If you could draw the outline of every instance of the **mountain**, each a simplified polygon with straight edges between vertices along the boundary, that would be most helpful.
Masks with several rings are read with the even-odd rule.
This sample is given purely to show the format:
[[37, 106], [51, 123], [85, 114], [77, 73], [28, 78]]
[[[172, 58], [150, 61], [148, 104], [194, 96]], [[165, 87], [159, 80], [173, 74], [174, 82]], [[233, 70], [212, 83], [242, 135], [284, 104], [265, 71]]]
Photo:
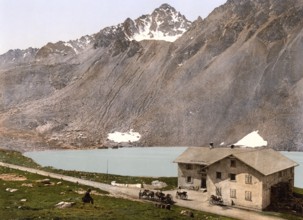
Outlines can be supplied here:
[[115, 132], [127, 132], [131, 130], [140, 134], [139, 145], [169, 145], [198, 146], [213, 142], [218, 146], [221, 142], [234, 143], [255, 129], [267, 141], [270, 147], [281, 150], [302, 150], [303, 109], [302, 72], [303, 0], [228, 0], [225, 4], [217, 8], [205, 19], [199, 18], [192, 23], [170, 6], [165, 4], [156, 9], [149, 15], [142, 16], [135, 20], [127, 19], [119, 25], [106, 28], [95, 34], [82, 39], [80, 48], [78, 41], [52, 43], [33, 51], [29, 60], [22, 59], [23, 55], [14, 60], [14, 51], [0, 56], [0, 96], [2, 100], [0, 104], [0, 143], [2, 147], [23, 150], [47, 147], [59, 147], [63, 148], [99, 146], [109, 144], [108, 134]]
[[168, 41], [172, 42], [179, 38], [182, 34], [188, 30], [191, 25], [191, 22], [178, 12], [174, 8], [167, 4], [163, 4], [158, 8], [153, 11], [151, 15], [144, 15], [133, 21], [129, 18], [126, 19], [124, 23], [117, 26], [113, 26], [105, 29], [99, 33], [98, 33], [96, 38], [98, 39], [97, 45], [106, 45], [102, 40], [109, 37], [111, 35], [114, 39], [119, 35], [123, 36], [125, 40], [131, 41], [134, 40], [138, 41], [147, 40], [161, 40]]
[[172, 7], [167, 4], [163, 4], [158, 8], [153, 11], [150, 15], [144, 15], [133, 21], [132, 19], [128, 18], [123, 23], [116, 26], [112, 26], [104, 29], [95, 35], [95, 40], [94, 47], [108, 47], [110, 44], [114, 56], [118, 54], [127, 50], [131, 43], [133, 43], [132, 46], [137, 45], [137, 48], [132, 48], [135, 50], [129, 51], [129, 55], [132, 53], [136, 53], [139, 48], [137, 42], [145, 40], [162, 40], [172, 42], [179, 38], [182, 34], [188, 30], [192, 23], [189, 21]]
[[87, 35], [75, 40], [71, 40], [67, 42], [60, 41], [55, 43], [49, 43], [41, 48], [37, 49], [30, 48], [25, 50], [11, 50], [0, 56], [0, 64], [2, 67], [7, 66], [12, 66], [40, 61], [42, 58], [44, 62], [53, 63], [62, 63], [62, 56], [65, 62], [72, 56], [77, 55], [93, 45], [95, 47], [108, 47], [114, 40], [118, 54], [121, 50], [127, 48], [132, 40], [138, 41], [149, 40], [162, 40], [172, 42], [179, 38], [182, 34], [188, 30], [192, 23], [179, 13], [174, 8], [167, 4], [163, 4], [149, 15], [143, 15], [135, 20], [128, 18], [122, 23], [115, 26], [108, 27], [103, 29], [99, 33], [91, 35], [92, 36]]
[[37, 48], [29, 48], [25, 50], [15, 49], [17, 50], [10, 50], [6, 53], [2, 55], [0, 55], [0, 63], [1, 67], [9, 65], [14, 65], [18, 63], [25, 63], [32, 62], [38, 50]]

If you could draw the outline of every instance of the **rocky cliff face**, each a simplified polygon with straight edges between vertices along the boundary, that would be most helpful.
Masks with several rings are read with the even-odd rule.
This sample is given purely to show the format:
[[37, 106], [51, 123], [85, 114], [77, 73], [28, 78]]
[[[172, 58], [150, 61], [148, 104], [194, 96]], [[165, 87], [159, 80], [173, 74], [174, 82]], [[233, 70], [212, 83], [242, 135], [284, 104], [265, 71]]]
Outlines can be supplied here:
[[[191, 23], [168, 5], [164, 4], [150, 15], [146, 15], [134, 20], [128, 19], [122, 24], [104, 29], [94, 35], [87, 37], [82, 47], [62, 42], [48, 45], [32, 52], [29, 61], [19, 59], [17, 65], [10, 63], [13, 58], [7, 54], [1, 55], [0, 86], [0, 146], [24, 150], [32, 146], [40, 147], [45, 146], [76, 147], [97, 146], [107, 143], [107, 134], [114, 131], [124, 132], [133, 129], [141, 134], [140, 145], [202, 145], [211, 141], [216, 143], [233, 143], [254, 130], [259, 130], [259, 134], [268, 142], [270, 147], [287, 150], [302, 150], [303, 108], [302, 74], [303, 32], [303, 0], [229, 0], [226, 4], [216, 9], [204, 21], [200, 18]], [[167, 37], [163, 40], [158, 40], [157, 36]]]

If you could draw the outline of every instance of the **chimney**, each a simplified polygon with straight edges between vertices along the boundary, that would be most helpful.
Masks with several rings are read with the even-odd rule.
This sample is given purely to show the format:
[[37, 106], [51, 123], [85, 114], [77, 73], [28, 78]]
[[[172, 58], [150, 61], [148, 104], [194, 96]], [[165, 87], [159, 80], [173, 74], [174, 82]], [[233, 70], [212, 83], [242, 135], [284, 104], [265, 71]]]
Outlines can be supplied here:
[[209, 148], [212, 149], [213, 147], [213, 143], [211, 143], [213, 142], [209, 143]]

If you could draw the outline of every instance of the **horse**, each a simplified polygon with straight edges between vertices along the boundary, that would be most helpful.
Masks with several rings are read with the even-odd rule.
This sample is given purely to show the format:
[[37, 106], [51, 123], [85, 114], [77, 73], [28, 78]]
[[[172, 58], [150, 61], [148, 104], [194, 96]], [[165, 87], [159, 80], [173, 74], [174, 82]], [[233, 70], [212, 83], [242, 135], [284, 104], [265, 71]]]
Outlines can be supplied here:
[[176, 198], [179, 199], [179, 198], [182, 199], [187, 199], [188, 197], [187, 192], [185, 191], [177, 191], [176, 194]]
[[165, 200], [165, 194], [160, 191], [157, 191], [155, 194], [155, 195], [158, 199], [160, 202], [161, 200], [161, 202]]

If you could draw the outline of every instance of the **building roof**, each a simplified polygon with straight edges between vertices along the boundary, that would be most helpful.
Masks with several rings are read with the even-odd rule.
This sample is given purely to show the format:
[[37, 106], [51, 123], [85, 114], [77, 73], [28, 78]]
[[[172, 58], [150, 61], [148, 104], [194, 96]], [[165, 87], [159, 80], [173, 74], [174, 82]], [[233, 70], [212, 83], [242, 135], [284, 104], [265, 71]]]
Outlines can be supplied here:
[[204, 165], [208, 166], [218, 161], [230, 156], [233, 156], [244, 163], [258, 171], [264, 175], [268, 175], [293, 167], [298, 166], [298, 164], [283, 155], [279, 152], [269, 148], [220, 148], [198, 147], [188, 147], [180, 156], [175, 159], [174, 163], [184, 163]]

